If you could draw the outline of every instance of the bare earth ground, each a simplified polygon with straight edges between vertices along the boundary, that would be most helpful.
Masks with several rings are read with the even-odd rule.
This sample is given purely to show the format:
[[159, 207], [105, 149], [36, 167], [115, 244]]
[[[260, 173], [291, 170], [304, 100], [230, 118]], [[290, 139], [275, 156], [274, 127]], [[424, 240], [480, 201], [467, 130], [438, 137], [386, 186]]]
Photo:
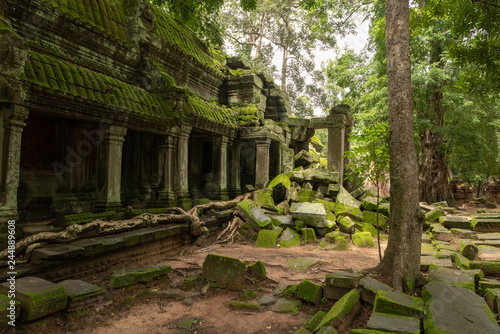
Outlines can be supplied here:
[[[208, 334], [293, 333], [302, 326], [321, 308], [326, 312], [332, 307], [333, 301], [322, 303], [317, 307], [311, 304], [304, 304], [300, 313], [295, 316], [277, 313], [267, 310], [256, 313], [230, 310], [228, 305], [232, 301], [239, 301], [243, 292], [234, 290], [211, 287], [205, 296], [200, 295], [201, 288], [209, 284], [199, 279], [197, 286], [183, 291], [174, 286], [188, 277], [201, 273], [203, 262], [207, 254], [212, 253], [238, 258], [250, 264], [260, 259], [265, 265], [268, 279], [263, 282], [248, 281], [247, 289], [254, 291], [259, 295], [254, 301], [265, 295], [272, 296], [278, 282], [289, 285], [298, 283], [305, 278], [320, 284], [324, 281], [326, 274], [335, 271], [346, 271], [353, 272], [378, 265], [378, 248], [359, 248], [354, 246], [348, 251], [335, 251], [322, 249], [315, 244], [304, 245], [290, 248], [255, 248], [251, 242], [239, 241], [231, 245], [214, 245], [203, 248], [193, 247], [183, 251], [187, 255], [160, 256], [127, 266], [131, 268], [145, 267], [162, 264], [170, 265], [173, 269], [167, 278], [159, 279], [147, 284], [137, 284], [131, 287], [111, 290], [107, 288], [109, 272], [85, 280], [106, 289], [104, 301], [94, 307], [70, 314], [61, 313], [18, 327], [16, 333], [72, 333], [111, 334], [140, 333], [154, 334], [159, 333], [204, 333]], [[186, 297], [192, 296], [193, 305], [187, 305], [181, 300], [150, 298], [140, 298], [139, 293], [155, 289], [166, 291], [179, 291]], [[288, 269], [285, 265], [286, 262], [297, 257], [308, 257], [321, 261], [305, 271]], [[178, 321], [188, 316], [197, 320], [190, 331], [177, 327]], [[365, 309], [366, 316], [361, 316], [355, 327], [364, 327], [372, 310]], [[384, 250], [387, 242], [381, 241]]]

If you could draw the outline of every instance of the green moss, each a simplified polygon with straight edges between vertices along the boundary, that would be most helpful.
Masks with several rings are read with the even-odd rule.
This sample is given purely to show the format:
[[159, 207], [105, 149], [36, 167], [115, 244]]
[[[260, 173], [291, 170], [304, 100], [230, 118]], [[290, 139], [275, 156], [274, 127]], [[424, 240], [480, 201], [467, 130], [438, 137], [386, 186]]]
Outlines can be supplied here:
[[247, 311], [254, 312], [260, 311], [260, 305], [256, 302], [231, 302], [229, 305], [229, 307], [233, 310]]
[[244, 290], [240, 298], [242, 301], [246, 301], [254, 299], [258, 296], [257, 293], [249, 289], [245, 289], [247, 290]]
[[324, 318], [316, 328], [315, 332], [319, 330], [321, 327], [330, 325], [331, 326], [336, 326], [340, 324], [345, 315], [347, 315], [359, 300], [360, 296], [359, 292], [355, 289], [352, 289], [349, 293], [345, 294], [341, 299], [336, 302]]

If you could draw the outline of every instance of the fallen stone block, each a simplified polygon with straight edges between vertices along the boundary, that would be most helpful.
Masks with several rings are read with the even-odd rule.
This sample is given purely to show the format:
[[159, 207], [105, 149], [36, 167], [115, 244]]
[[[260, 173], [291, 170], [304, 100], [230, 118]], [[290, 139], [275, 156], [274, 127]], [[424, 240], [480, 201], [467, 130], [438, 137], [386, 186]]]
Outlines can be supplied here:
[[443, 259], [437, 258], [434, 256], [421, 256], [421, 265], [420, 267], [421, 271], [428, 271], [430, 265], [433, 265], [446, 268], [450, 268], [450, 270], [453, 266], [452, 265], [451, 259]]
[[266, 188], [264, 189], [258, 190], [253, 192], [253, 201], [259, 206], [265, 208], [271, 208], [271, 209], [275, 207], [275, 203], [272, 196], [273, 192], [271, 189]]
[[282, 228], [277, 227], [281, 230], [278, 231], [261, 229], [258, 234], [255, 246], [257, 247], [270, 248], [274, 248], [276, 244], [278, 238], [281, 233]]
[[323, 326], [325, 327], [321, 327], [316, 333], [317, 334], [338, 334], [338, 331], [334, 328], [336, 327], [330, 326]]
[[500, 294], [500, 288], [495, 288], [491, 289], [487, 289], [484, 297], [486, 302], [488, 306], [492, 312], [498, 314], [500, 311], [500, 298], [499, 300]]
[[[393, 333], [416, 334], [420, 334], [420, 320], [416, 317], [412, 317], [374, 312], [370, 318], [367, 324], [367, 329], [371, 329], [386, 333], [386, 332]], [[428, 333], [434, 333], [433, 331]]]
[[302, 307], [302, 303], [300, 300], [289, 298], [284, 297], [278, 299], [275, 304], [271, 307], [271, 311], [278, 313], [297, 315], [300, 311]]
[[459, 244], [460, 250], [461, 255], [471, 260], [475, 258], [478, 255], [479, 251], [478, 247], [471, 242], [471, 241], [466, 239], [462, 239]]
[[434, 222], [440, 218], [441, 216], [445, 216], [446, 214], [444, 210], [440, 207], [436, 207], [430, 211], [426, 212], [425, 217], [425, 222], [429, 224]]
[[155, 278], [160, 276], [167, 275], [171, 270], [171, 266], [162, 265], [161, 266], [157, 266], [146, 268], [132, 269], [114, 270], [110, 277], [110, 281], [109, 285], [113, 288], [117, 288], [121, 287], [128, 286], [138, 283], [145, 283], [151, 281]]
[[280, 247], [295, 247], [300, 246], [300, 242], [301, 242], [299, 234], [293, 230], [287, 227], [281, 237], [279, 244]]
[[348, 217], [354, 220], [359, 222], [363, 221], [363, 215], [360, 209], [355, 207], [350, 206], [339, 203], [338, 205], [337, 203], [335, 210], [335, 214], [337, 217], [341, 216]]
[[360, 292], [361, 299], [364, 301], [373, 305], [375, 301], [376, 293], [381, 290], [386, 292], [395, 290], [391, 287], [373, 278], [369, 277], [364, 277], [358, 282], [357, 288]]
[[422, 292], [422, 296], [425, 303], [426, 316], [424, 319], [424, 328], [426, 333], [450, 333], [459, 334], [482, 333], [496, 334], [500, 333], [500, 328], [484, 299], [468, 289], [436, 281], [426, 284]]
[[312, 228], [304, 228], [301, 230], [304, 243], [316, 242], [317, 241], [315, 233], [315, 230]]
[[494, 279], [482, 278], [482, 279], [478, 281], [479, 291], [484, 292], [489, 289], [500, 289], [500, 283], [499, 281]]
[[307, 203], [293, 203], [290, 209], [291, 214], [293, 215], [294, 219], [304, 221], [305, 224], [315, 227], [325, 227], [326, 221], [326, 212], [322, 204], [318, 203]]
[[291, 187], [286, 189], [285, 200], [289, 202], [298, 202], [299, 200], [299, 192], [296, 187]]
[[44, 264], [48, 262], [56, 263], [75, 258], [81, 256], [85, 253], [85, 249], [80, 246], [69, 244], [64, 245], [56, 245], [44, 247], [37, 248], [33, 251], [31, 256], [30, 263], [34, 265]]
[[296, 293], [296, 297], [305, 301], [310, 302], [316, 305], [318, 305], [321, 300], [323, 294], [323, 290], [322, 286], [309, 281], [308, 279], [304, 279], [299, 285], [298, 289]]
[[89, 307], [98, 304], [103, 298], [104, 290], [98, 286], [79, 280], [66, 280], [57, 284], [63, 287], [66, 292], [68, 297], [67, 308], [66, 307], [67, 312], [73, 312], [77, 310], [85, 307]]
[[333, 198], [335, 198], [338, 194], [340, 190], [340, 185], [338, 184], [329, 184], [328, 189], [328, 195]]
[[313, 332], [316, 327], [326, 315], [323, 311], [318, 311], [306, 324], [304, 327], [304, 329], [309, 330], [307, 331]]
[[456, 228], [452, 228], [451, 230], [452, 234], [461, 238], [468, 239], [472, 239], [476, 237], [477, 234], [478, 233], [470, 230]]
[[456, 253], [455, 253], [452, 258], [454, 263], [458, 269], [463, 269], [467, 270], [470, 269], [470, 265], [469, 260], [460, 254]]
[[359, 301], [360, 297], [360, 293], [356, 289], [352, 289], [352, 290], [335, 303], [316, 328], [315, 332], [320, 330], [321, 327], [327, 326], [331, 326], [336, 327], [340, 329], [349, 326], [355, 316], [359, 313], [361, 309], [361, 305]]
[[500, 232], [500, 219], [481, 219], [478, 217], [473, 217], [471, 221], [471, 225], [473, 230], [479, 232]]
[[238, 203], [236, 211], [240, 216], [244, 218], [245, 221], [251, 225], [253, 229], [257, 232], [261, 229], [271, 229], [272, 225], [271, 220], [264, 212], [254, 201], [250, 200], [246, 200]]
[[277, 299], [277, 298], [270, 296], [266, 296], [266, 295], [258, 299], [257, 303], [262, 306], [268, 306], [273, 304], [276, 303]]
[[465, 270], [455, 270], [448, 268], [443, 268], [430, 265], [428, 277], [428, 282], [432, 282], [436, 281], [468, 289], [475, 292], [475, 275], [469, 271]]
[[326, 200], [320, 199], [316, 199], [315, 202], [323, 204], [324, 207], [327, 212], [332, 212], [336, 210], [336, 204], [337, 203]]
[[439, 222], [445, 227], [450, 229], [453, 228], [457, 228], [469, 230], [472, 230], [472, 226], [470, 221], [465, 217], [459, 216], [442, 216], [439, 218]]
[[354, 233], [356, 225], [349, 217], [342, 217], [338, 219], [337, 224], [341, 232], [346, 233], [350, 235]]
[[389, 291], [379, 290], [376, 295], [375, 299], [374, 308], [374, 312], [386, 314], [414, 317], [419, 317], [423, 316], [423, 311], [424, 303], [420, 298], [412, 297], [408, 295], [395, 291]]
[[291, 186], [291, 182], [289, 178], [284, 174], [279, 174], [281, 175], [276, 176], [269, 184], [267, 188], [272, 189], [273, 193], [272, 196], [274, 200], [275, 203], [279, 203], [285, 199], [286, 191]]
[[323, 169], [311, 168], [312, 169], [307, 169], [303, 171], [304, 179], [307, 181], [311, 181], [321, 183], [328, 183], [326, 184], [335, 183], [339, 183], [339, 174], [338, 172], [334, 172]]
[[316, 161], [315, 160], [313, 156], [313, 155], [305, 150], [301, 150], [301, 151], [297, 153], [294, 157], [294, 162], [296, 167], [307, 167]]
[[288, 178], [289, 178], [291, 182], [295, 182], [302, 183], [304, 180], [304, 171], [302, 170], [294, 170], [292, 171], [291, 171], [286, 174]]
[[350, 193], [342, 186], [340, 186], [336, 198], [336, 204], [343, 204], [351, 207], [360, 208], [360, 202], [350, 195]]
[[258, 280], [265, 280], [267, 275], [267, 273], [264, 264], [259, 260], [252, 264], [247, 267], [247, 271], [251, 277], [252, 277]]
[[354, 288], [356, 287], [357, 283], [362, 276], [361, 274], [342, 272], [334, 272], [326, 275], [324, 284], [323, 289], [323, 293], [324, 297], [329, 299], [338, 300]]
[[336, 226], [337, 226], [335, 221], [332, 221], [327, 219], [325, 223], [325, 227], [315, 227], [314, 229], [317, 233], [319, 236], [323, 237], [327, 234], [330, 233], [335, 230]]
[[500, 262], [496, 261], [470, 261], [469, 264], [470, 269], [481, 269], [486, 276], [500, 276]]
[[[376, 212], [368, 211], [363, 211], [362, 213], [363, 217], [363, 221], [370, 224], [375, 227], [377, 227], [377, 214]], [[379, 212], [378, 217], [378, 228], [381, 230], [386, 230], [389, 222], [389, 219], [385, 216]]]
[[245, 262], [235, 258], [212, 254], [208, 254], [203, 263], [203, 274], [206, 279], [219, 283], [240, 286], [244, 284], [245, 280], [246, 264]]
[[335, 243], [340, 239], [344, 239], [346, 240], [350, 238], [350, 235], [346, 233], [339, 231], [332, 231], [334, 232], [327, 233], [325, 236], [326, 241], [333, 243]]
[[[61, 286], [37, 277], [28, 276], [26, 277], [18, 278], [15, 282], [16, 298], [21, 304], [18, 320], [22, 322], [32, 321], [53, 313], [57, 312], [66, 308], [67, 302], [67, 295], [63, 287]], [[10, 289], [10, 283], [8, 280], [7, 282], [0, 284], [0, 294], [7, 295]]]
[[293, 227], [295, 226], [293, 220], [294, 219], [290, 216], [280, 215], [269, 215], [269, 216], [271, 219], [272, 224], [275, 226], [281, 227], [282, 228]]
[[432, 229], [432, 231], [434, 235], [433, 239], [439, 241], [451, 242], [453, 240], [453, 236], [450, 230], [440, 227], [436, 227]]
[[375, 246], [373, 238], [370, 232], [357, 232], [352, 235], [352, 240], [354, 244], [360, 247], [373, 247]]

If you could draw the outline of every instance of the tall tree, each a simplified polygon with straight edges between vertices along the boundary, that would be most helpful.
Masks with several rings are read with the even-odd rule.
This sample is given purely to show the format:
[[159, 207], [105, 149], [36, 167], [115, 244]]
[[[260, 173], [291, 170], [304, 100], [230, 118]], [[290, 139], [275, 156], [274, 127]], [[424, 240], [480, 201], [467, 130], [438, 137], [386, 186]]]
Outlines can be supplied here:
[[398, 290], [402, 290], [402, 278], [409, 273], [415, 277], [420, 274], [420, 262], [422, 226], [419, 220], [419, 212], [417, 178], [417, 161], [414, 146], [414, 140], [411, 89], [411, 69], [409, 23], [409, 0], [386, 0], [386, 42], [387, 64], [388, 98], [388, 112], [390, 143], [389, 150], [390, 160], [391, 200], [390, 233], [387, 247], [384, 257], [379, 266], [390, 279], [392, 286]]

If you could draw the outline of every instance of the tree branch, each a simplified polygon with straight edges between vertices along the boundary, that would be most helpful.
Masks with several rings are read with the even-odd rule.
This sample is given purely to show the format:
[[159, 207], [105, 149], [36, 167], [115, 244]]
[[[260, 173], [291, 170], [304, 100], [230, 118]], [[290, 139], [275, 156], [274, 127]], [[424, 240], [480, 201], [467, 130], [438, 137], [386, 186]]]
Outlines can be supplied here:
[[471, 0], [472, 3], [476, 3], [477, 2], [482, 3], [486, 5], [498, 8], [500, 8], [500, 5], [495, 4], [487, 2], [488, 1], [482, 0]]

